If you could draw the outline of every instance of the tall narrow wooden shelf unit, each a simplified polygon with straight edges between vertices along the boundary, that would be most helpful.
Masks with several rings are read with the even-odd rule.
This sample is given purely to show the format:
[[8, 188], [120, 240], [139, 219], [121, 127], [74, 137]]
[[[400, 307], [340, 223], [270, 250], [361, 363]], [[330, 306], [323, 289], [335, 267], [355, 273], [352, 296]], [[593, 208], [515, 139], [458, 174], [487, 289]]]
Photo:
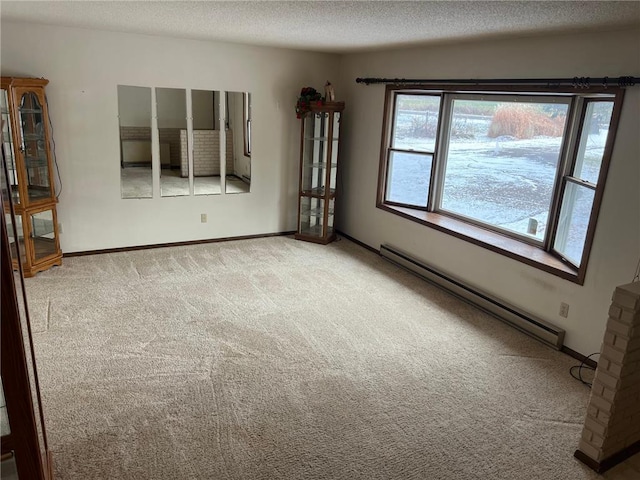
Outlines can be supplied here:
[[342, 113], [345, 107], [344, 102], [326, 102], [320, 105], [311, 106], [309, 111], [303, 114], [301, 121], [301, 144], [297, 233], [295, 235], [296, 239], [323, 244], [327, 244], [335, 239], [334, 218], [336, 195], [336, 187], [338, 168], [338, 154], [340, 138], [340, 126]]
[[[50, 143], [49, 119], [45, 91], [48, 80], [41, 79], [2, 77], [0, 97], [2, 120], [2, 135], [3, 147], [7, 165], [13, 206], [16, 218], [16, 226], [19, 249], [12, 243], [11, 247], [14, 269], [18, 268], [17, 250], [21, 251], [23, 275], [28, 278], [55, 265], [61, 265], [62, 255], [59, 244], [58, 228], [56, 206], [57, 201], [54, 190], [53, 165]], [[5, 216], [9, 213], [5, 204]]]

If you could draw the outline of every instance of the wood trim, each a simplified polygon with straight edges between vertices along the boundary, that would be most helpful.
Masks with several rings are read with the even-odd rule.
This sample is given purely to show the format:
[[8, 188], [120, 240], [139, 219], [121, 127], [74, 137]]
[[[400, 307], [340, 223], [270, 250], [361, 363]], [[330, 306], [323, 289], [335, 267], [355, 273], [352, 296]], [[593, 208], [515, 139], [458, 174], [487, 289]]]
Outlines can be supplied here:
[[336, 233], [341, 236], [354, 243], [374, 253], [379, 255], [380, 254], [380, 250], [370, 246], [363, 242], [337, 229]]
[[298, 206], [296, 222], [296, 232], [299, 232], [301, 227], [301, 209], [303, 193], [304, 159], [303, 160], [304, 150], [304, 145], [305, 125], [306, 115], [302, 114], [300, 121], [300, 144], [299, 163], [299, 167], [298, 186], [299, 184], [298, 193]]
[[325, 236], [318, 237], [296, 233], [294, 236], [295, 239], [319, 244], [325, 245], [334, 241], [336, 237], [335, 233], [328, 236], [324, 235]]
[[46, 270], [53, 266], [62, 266], [62, 255], [53, 258], [49, 258], [48, 260], [40, 262], [28, 268], [23, 268], [23, 274], [25, 278], [29, 278], [34, 276], [38, 273]]
[[324, 102], [319, 105], [315, 105], [312, 103], [309, 107], [309, 111], [314, 113], [329, 112], [340, 112], [344, 110], [345, 106], [345, 101], [337, 101], [335, 102]]
[[460, 239], [466, 241], [534, 267], [575, 283], [583, 284], [579, 281], [576, 269], [563, 262], [555, 256], [541, 248], [454, 218], [437, 213], [427, 212], [405, 207], [393, 207], [383, 204], [376, 207], [380, 209], [432, 228]]
[[[593, 204], [585, 241], [583, 253], [581, 261], [581, 265], [578, 271], [578, 280], [580, 284], [584, 284], [589, 259], [595, 233], [604, 191], [614, 145], [617, 134], [619, 122], [625, 90], [620, 88], [614, 99], [613, 111], [609, 129], [609, 133], [603, 154], [597, 186], [594, 197]], [[581, 123], [581, 130], [578, 135], [582, 134], [583, 123]], [[586, 104], [584, 107], [586, 113]]]
[[45, 477], [49, 480], [54, 480], [54, 466], [53, 455], [50, 450], [48, 450], [46, 456], [46, 474], [49, 476]]
[[11, 456], [12, 452], [15, 450], [11, 433], [2, 436], [0, 440], [0, 453], [3, 457], [7, 456]]
[[5, 89], [10, 87], [23, 86], [38, 86], [45, 87], [49, 82], [49, 80], [42, 78], [33, 78], [11, 77], [7, 77], [3, 76], [1, 79], [2, 88]]
[[[0, 461], [4, 461], [13, 458], [13, 453], [11, 452], [7, 452], [9, 453], [2, 453], [0, 456]], [[4, 442], [4, 440], [1, 441]], [[6, 437], [1, 437], [4, 438]]]
[[591, 358], [584, 355], [563, 345], [560, 349], [560, 351], [572, 357], [579, 361], [584, 363], [585, 366], [593, 368], [597, 368], [597, 362]]
[[599, 474], [602, 474], [636, 454], [640, 452], [640, 441], [636, 441], [636, 442], [623, 449], [617, 453], [599, 462], [594, 460], [579, 449], [574, 452], [574, 457], [576, 458], [595, 471]]
[[[393, 95], [393, 89], [388, 85], [385, 90], [385, 94], [383, 116], [383, 122], [381, 136], [381, 141], [379, 167], [378, 178], [377, 199], [377, 203], [381, 204], [385, 201], [386, 195], [387, 182], [386, 182], [388, 166], [388, 153], [387, 146], [389, 143], [391, 133], [389, 128], [394, 123], [390, 120], [395, 112], [393, 111], [390, 112], [390, 108], [395, 109], [395, 102], [391, 102]], [[391, 107], [391, 103], [393, 103], [394, 107]]]
[[574, 457], [582, 462], [590, 468], [598, 473], [602, 473], [600, 469], [600, 463], [592, 459], [580, 450], [576, 450], [574, 453]]
[[171, 242], [165, 243], [113, 248], [65, 253], [62, 256], [66, 258], [71, 257], [76, 257], [101, 254], [126, 252], [159, 248], [185, 246], [232, 241], [254, 239], [293, 235], [296, 231], [284, 231], [275, 233], [228, 237], [178, 242]]

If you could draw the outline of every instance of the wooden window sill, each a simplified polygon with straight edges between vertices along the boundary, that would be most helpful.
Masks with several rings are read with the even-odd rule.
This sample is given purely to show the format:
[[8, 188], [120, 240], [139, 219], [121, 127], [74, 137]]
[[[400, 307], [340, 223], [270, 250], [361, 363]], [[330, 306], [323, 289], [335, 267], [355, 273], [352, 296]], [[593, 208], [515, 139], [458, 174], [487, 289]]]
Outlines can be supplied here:
[[457, 219], [436, 213], [419, 210], [411, 208], [385, 204], [379, 204], [378, 208], [427, 226], [521, 262], [565, 279], [582, 285], [584, 281], [584, 273], [565, 263], [550, 253], [538, 247], [462, 221]]

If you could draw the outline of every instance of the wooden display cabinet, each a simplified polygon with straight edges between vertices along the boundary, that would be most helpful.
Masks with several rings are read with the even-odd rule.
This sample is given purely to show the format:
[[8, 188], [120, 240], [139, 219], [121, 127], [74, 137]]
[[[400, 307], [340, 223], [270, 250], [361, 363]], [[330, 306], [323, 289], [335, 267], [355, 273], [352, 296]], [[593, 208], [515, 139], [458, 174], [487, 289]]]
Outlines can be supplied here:
[[[2, 136], [3, 146], [16, 221], [15, 226], [20, 249], [12, 241], [11, 248], [14, 269], [18, 269], [17, 251], [21, 252], [24, 277], [30, 277], [55, 265], [61, 265], [62, 253], [60, 249], [56, 207], [57, 201], [54, 190], [53, 165], [50, 143], [49, 121], [45, 91], [48, 80], [41, 79], [2, 77], [0, 97], [2, 120]], [[4, 210], [5, 217], [9, 214], [6, 204]], [[14, 238], [11, 231], [9, 237]]]
[[341, 115], [345, 107], [344, 102], [327, 102], [320, 105], [311, 106], [309, 111], [301, 116], [301, 142], [297, 232], [294, 238], [326, 245], [335, 239], [334, 218], [335, 214], [336, 190]]

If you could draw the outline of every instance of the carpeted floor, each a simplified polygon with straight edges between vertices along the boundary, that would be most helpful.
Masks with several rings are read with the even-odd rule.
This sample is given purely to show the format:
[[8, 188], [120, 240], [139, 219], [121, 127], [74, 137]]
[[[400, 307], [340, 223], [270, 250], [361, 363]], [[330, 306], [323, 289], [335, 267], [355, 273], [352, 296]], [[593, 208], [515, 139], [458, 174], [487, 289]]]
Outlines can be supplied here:
[[[374, 254], [344, 239], [324, 247], [284, 237], [69, 258], [60, 266], [26, 280], [49, 437], [57, 479], [155, 479], [403, 479], [593, 479], [599, 477], [572, 457], [580, 436], [589, 390], [569, 376], [568, 368], [576, 362], [390, 264]], [[609, 472], [607, 478], [639, 478], [640, 462], [637, 457]]]

